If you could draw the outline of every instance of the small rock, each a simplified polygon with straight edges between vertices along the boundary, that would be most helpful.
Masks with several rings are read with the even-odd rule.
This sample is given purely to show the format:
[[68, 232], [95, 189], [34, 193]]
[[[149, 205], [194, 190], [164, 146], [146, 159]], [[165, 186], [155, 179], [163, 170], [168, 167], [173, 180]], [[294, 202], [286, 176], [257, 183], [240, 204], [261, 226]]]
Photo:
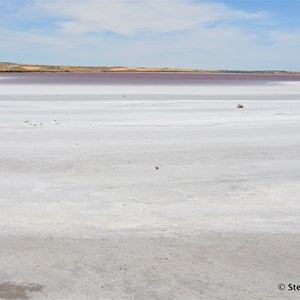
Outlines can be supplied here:
[[241, 104], [237, 104], [237, 108], [243, 108], [245, 107]]
[[157, 166], [154, 167], [156, 168], [154, 169], [159, 170], [159, 167]]

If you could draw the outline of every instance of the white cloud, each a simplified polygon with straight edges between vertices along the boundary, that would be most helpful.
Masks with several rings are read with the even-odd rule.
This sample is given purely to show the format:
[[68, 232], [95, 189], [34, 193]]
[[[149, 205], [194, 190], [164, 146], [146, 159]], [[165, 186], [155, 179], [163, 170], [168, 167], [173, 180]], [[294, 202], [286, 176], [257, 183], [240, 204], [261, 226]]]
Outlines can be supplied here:
[[299, 47], [300, 45], [300, 30], [296, 30], [292, 31], [275, 31], [270, 33], [270, 39], [274, 42], [281, 44], [284, 44], [289, 46], [294, 45], [294, 47], [297, 46]]
[[223, 4], [204, 2], [199, 3], [186, 0], [158, 1], [144, 0], [134, 1], [130, 0], [114, 1], [102, 1], [88, 0], [74, 1], [38, 0], [35, 5], [37, 9], [49, 14], [60, 15], [71, 20], [67, 21], [61, 21], [59, 24], [62, 30], [69, 33], [107, 32], [111, 32], [127, 36], [131, 36], [143, 32], [156, 32], [158, 33], [190, 30], [223, 21], [230, 21], [240, 19], [260, 19], [264, 17], [264, 13], [249, 13], [238, 10], [231, 9]]
[[[96, 0], [32, 0], [30, 5], [25, 5], [17, 12], [22, 20], [38, 19], [38, 25], [44, 19], [46, 23], [42, 24], [29, 29], [0, 29], [0, 53], [9, 53], [9, 49], [14, 49], [15, 56], [14, 61], [38, 63], [86, 65], [114, 65], [139, 66], [182, 67], [212, 69], [279, 69], [300, 70], [300, 65], [297, 61], [299, 45], [299, 31], [289, 32], [272, 30], [270, 26], [263, 26], [264, 22], [270, 18], [266, 13], [262, 12], [249, 13], [245, 11], [237, 10], [223, 4], [214, 2], [197, 2], [189, 0], [112, 0], [108, 1]], [[10, 61], [10, 56], [5, 55], [4, 60]]]

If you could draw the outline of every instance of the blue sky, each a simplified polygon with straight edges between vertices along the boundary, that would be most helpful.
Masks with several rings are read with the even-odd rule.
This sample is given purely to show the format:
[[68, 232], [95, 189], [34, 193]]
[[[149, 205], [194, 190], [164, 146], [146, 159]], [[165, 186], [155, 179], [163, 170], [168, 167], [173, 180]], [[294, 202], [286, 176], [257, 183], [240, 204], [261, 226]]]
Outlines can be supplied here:
[[207, 69], [256, 70], [281, 70], [300, 71], [300, 57], [298, 53], [300, 48], [300, 0], [220, 0], [210, 1], [188, 0], [23, 0], [0, 0], [0, 61], [40, 64], [119, 66], [174, 67]]

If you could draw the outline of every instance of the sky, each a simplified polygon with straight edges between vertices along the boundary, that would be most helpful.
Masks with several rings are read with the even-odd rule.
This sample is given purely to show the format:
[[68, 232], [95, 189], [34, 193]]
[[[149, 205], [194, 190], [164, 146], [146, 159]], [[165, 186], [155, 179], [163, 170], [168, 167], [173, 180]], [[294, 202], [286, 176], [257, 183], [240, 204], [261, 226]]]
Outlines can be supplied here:
[[0, 61], [33, 64], [107, 66], [152, 67], [164, 67], [221, 70], [275, 70], [300, 71], [300, 0], [215, 0], [211, 1], [193, 0], [0, 0]]

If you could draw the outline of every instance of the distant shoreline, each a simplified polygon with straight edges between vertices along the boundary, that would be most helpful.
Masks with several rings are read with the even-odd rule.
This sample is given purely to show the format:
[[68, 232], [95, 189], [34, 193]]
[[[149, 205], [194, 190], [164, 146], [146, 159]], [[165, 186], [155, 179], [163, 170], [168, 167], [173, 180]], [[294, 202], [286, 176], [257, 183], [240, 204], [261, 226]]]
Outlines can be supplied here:
[[200, 73], [223, 74], [272, 74], [277, 75], [275, 74], [285, 75], [283, 74], [291, 75], [295, 74], [299, 76], [300, 72], [280, 71], [273, 70], [261, 71], [254, 71], [232, 70], [210, 70], [192, 69], [170, 68], [157, 68], [135, 67], [96, 67], [74, 66], [66, 66], [44, 65], [15, 64], [15, 63], [0, 63], [0, 73], [43, 73], [47, 72], [56, 73], [63, 73], [67, 72], [76, 73], [95, 73], [110, 72], [125, 73], [129, 72], [142, 73]]

